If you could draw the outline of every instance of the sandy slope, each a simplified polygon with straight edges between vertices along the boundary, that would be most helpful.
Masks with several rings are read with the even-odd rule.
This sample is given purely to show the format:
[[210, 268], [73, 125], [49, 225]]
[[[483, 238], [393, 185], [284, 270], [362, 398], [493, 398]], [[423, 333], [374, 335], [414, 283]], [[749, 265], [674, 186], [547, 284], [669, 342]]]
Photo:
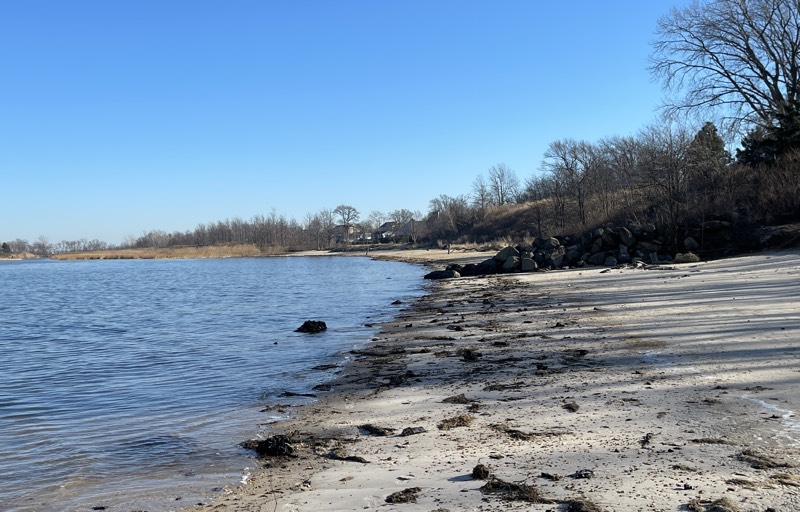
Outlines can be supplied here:
[[[711, 509], [710, 502], [725, 498], [716, 510], [766, 511], [800, 510], [800, 424], [794, 413], [800, 409], [800, 251], [749, 256], [714, 262], [647, 269], [588, 269], [450, 280], [434, 284], [433, 291], [384, 327], [373, 345], [345, 368], [320, 401], [297, 412], [296, 418], [276, 426], [276, 433], [294, 433], [298, 458], [262, 460], [267, 469], [245, 486], [198, 510], [230, 511], [381, 510], [553, 510], [662, 511]], [[508, 501], [502, 492], [491, 494], [479, 490], [488, 482], [471, 478], [477, 464], [484, 464], [497, 480], [529, 486], [521, 489], [547, 503]], [[387, 495], [410, 488], [419, 488], [415, 503], [386, 504]], [[459, 416], [469, 425], [440, 430], [441, 422]], [[359, 427], [368, 424], [393, 430], [391, 435], [377, 436]], [[426, 432], [402, 436], [405, 427], [422, 427]], [[468, 403], [442, 403], [463, 393]], [[340, 460], [346, 456], [362, 457], [366, 462]]]

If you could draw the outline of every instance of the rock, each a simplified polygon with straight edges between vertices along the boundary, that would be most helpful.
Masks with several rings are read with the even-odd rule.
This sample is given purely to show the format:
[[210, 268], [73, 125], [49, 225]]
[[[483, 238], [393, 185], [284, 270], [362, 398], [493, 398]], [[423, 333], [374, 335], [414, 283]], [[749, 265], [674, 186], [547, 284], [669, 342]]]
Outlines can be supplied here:
[[603, 242], [602, 238], [597, 238], [593, 243], [588, 251], [594, 254], [601, 252], [603, 248]]
[[631, 248], [636, 244], [636, 239], [631, 231], [624, 227], [618, 229], [617, 233], [620, 239], [621, 243], [625, 245], [626, 247]]
[[504, 263], [510, 258], [514, 257], [519, 258], [520, 254], [516, 247], [508, 246], [497, 253], [494, 257], [494, 259], [502, 263]]
[[529, 272], [536, 271], [538, 267], [535, 261], [531, 258], [522, 258], [520, 262], [520, 270], [523, 272]]
[[619, 243], [619, 239], [614, 231], [610, 229], [605, 229], [601, 239], [604, 249], [611, 249], [616, 248]]
[[441, 279], [445, 279], [456, 278], [461, 277], [460, 273], [454, 270], [442, 270], [440, 271], [433, 271], [425, 275], [424, 279], [436, 280]]
[[474, 276], [478, 275], [478, 264], [467, 264], [462, 267], [459, 273], [462, 276]]
[[512, 272], [520, 269], [521, 262], [519, 257], [515, 256], [509, 256], [504, 262], [502, 266], [502, 271], [506, 273]]
[[603, 264], [606, 259], [606, 252], [599, 252], [591, 255], [586, 261], [589, 265], [599, 266]]
[[327, 328], [325, 322], [316, 320], [306, 320], [300, 327], [295, 330], [295, 332], [308, 333], [318, 333], [326, 330]]
[[567, 251], [564, 246], [559, 246], [554, 248], [548, 259], [550, 264], [554, 268], [560, 268], [563, 263], [564, 257]]
[[618, 265], [618, 262], [615, 256], [607, 256], [602, 264], [607, 267], [614, 267]]
[[639, 242], [638, 247], [642, 250], [646, 252], [656, 252], [661, 248], [661, 244], [657, 242], [653, 241], [654, 242]]
[[700, 257], [690, 251], [686, 253], [679, 253], [675, 255], [674, 260], [673, 258], [674, 263], [695, 263], [700, 261]]
[[621, 263], [630, 263], [632, 260], [632, 258], [628, 251], [628, 247], [622, 243], [619, 245], [618, 262]]
[[700, 249], [700, 244], [692, 237], [690, 236], [685, 238], [683, 242], [684, 248], [687, 252], [692, 252], [696, 251]]
[[501, 267], [499, 261], [493, 258], [491, 258], [482, 262], [477, 265], [478, 274], [480, 275], [493, 274], [497, 273]]
[[402, 430], [402, 431], [400, 435], [404, 437], [418, 434], [425, 433], [426, 431], [424, 427], [407, 427]]

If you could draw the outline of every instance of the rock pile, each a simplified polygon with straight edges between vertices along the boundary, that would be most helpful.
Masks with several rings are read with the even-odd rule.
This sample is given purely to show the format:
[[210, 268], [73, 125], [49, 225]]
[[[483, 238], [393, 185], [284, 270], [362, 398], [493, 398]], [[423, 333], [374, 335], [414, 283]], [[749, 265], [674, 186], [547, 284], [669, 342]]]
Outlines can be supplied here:
[[[664, 240], [658, 236], [654, 225], [637, 225], [632, 227], [606, 228], [598, 228], [580, 238], [569, 237], [538, 239], [531, 245], [521, 244], [504, 248], [493, 257], [480, 263], [463, 265], [451, 264], [445, 270], [433, 271], [426, 275], [425, 279], [442, 279], [458, 277], [517, 272], [527, 272], [565, 268], [580, 267], [588, 265], [609, 267], [636, 262], [656, 263], [672, 261], [672, 257], [661, 252], [665, 247]], [[700, 261], [692, 251], [697, 250], [699, 244], [690, 236], [683, 241], [687, 252], [681, 255], [682, 261]]]

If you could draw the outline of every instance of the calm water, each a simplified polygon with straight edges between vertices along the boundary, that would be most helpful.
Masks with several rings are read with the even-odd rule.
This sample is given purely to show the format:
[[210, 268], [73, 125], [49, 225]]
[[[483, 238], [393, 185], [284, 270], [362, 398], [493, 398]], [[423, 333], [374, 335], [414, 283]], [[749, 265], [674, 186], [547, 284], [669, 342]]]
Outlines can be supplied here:
[[[265, 404], [287, 403], [281, 392], [306, 392], [332, 374], [311, 369], [319, 364], [344, 362], [348, 350], [369, 340], [375, 332], [363, 324], [388, 319], [400, 306], [390, 305], [396, 299], [406, 302], [422, 294], [422, 267], [358, 258], [294, 258], [56, 262], [52, 261], [0, 262], [0, 509], [26, 511], [88, 510], [105, 505], [109, 511], [173, 510], [207, 500], [224, 485], [236, 485], [256, 462], [237, 443], [258, 433], [275, 416], [263, 411]], [[293, 333], [305, 319], [324, 319], [329, 330], [316, 336]]]

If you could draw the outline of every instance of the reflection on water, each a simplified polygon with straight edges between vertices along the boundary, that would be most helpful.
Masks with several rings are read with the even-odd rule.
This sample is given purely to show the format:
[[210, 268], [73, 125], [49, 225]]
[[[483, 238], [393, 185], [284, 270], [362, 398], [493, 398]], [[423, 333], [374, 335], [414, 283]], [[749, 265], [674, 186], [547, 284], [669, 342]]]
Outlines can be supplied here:
[[[396, 299], [406, 301], [421, 294], [421, 267], [359, 258], [267, 258], [263, 259], [108, 261], [65, 262], [31, 261], [0, 264], [0, 282], [4, 294], [0, 306], [0, 468], [0, 501], [14, 510], [69, 510], [109, 504], [146, 506], [149, 511], [175, 509], [175, 497], [194, 496], [191, 505], [214, 488], [237, 483], [252, 461], [237, 445], [267, 418], [260, 406], [285, 391], [304, 392], [331, 375], [331, 371], [314, 371], [313, 366], [345, 360], [343, 353], [368, 339], [373, 332], [363, 324], [388, 318], [399, 307], [389, 305]], [[292, 332], [306, 319], [324, 319], [330, 329], [315, 336]]]

